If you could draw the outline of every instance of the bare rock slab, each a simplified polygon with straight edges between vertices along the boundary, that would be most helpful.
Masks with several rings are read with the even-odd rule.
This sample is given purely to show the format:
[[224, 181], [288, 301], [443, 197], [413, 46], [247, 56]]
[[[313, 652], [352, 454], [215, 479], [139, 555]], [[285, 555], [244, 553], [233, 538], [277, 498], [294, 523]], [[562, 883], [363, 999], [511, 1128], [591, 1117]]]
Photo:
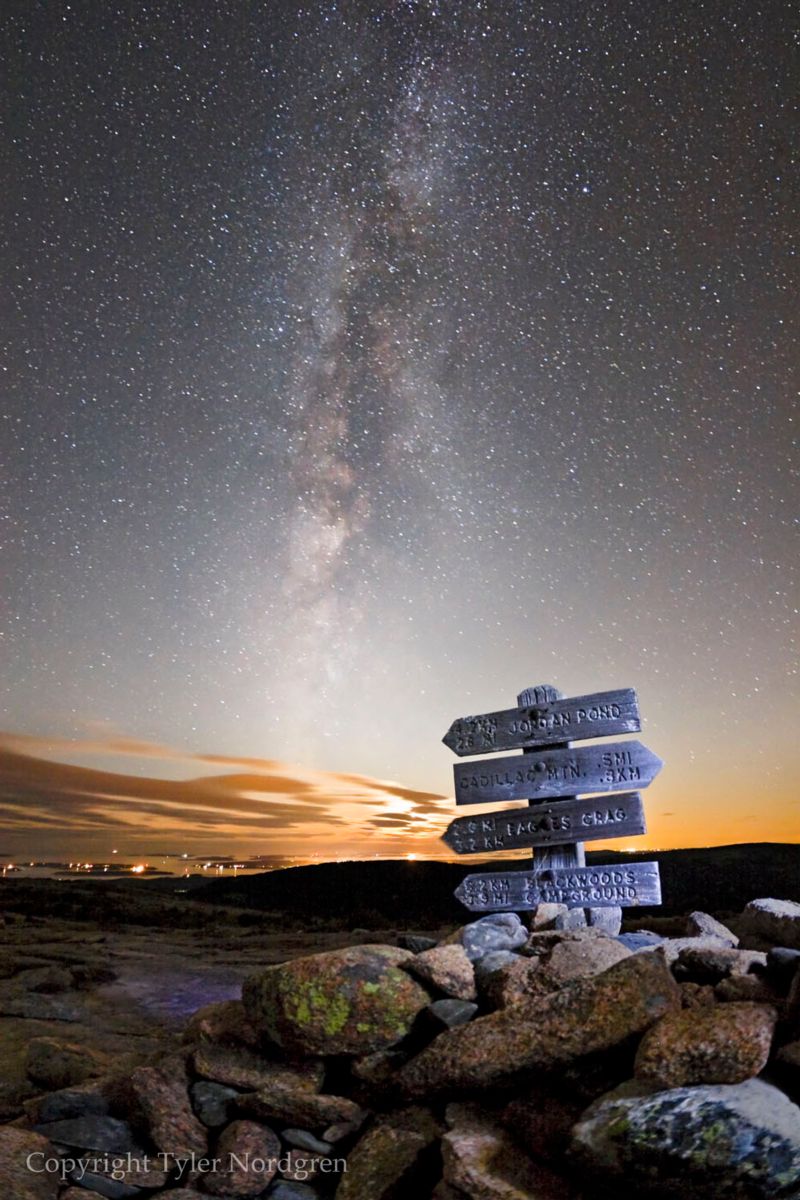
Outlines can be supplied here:
[[291, 1066], [271, 1061], [249, 1048], [242, 1046], [230, 1046], [205, 1043], [196, 1048], [193, 1055], [194, 1070], [200, 1077], [245, 1091], [263, 1089], [275, 1082], [306, 1088], [311, 1091], [319, 1090], [324, 1076], [324, 1066], [320, 1061], [308, 1060]]
[[[9, 1126], [1, 1126], [0, 1131], [0, 1195], [17, 1200], [54, 1200], [58, 1193], [59, 1180], [57, 1175], [45, 1172], [38, 1173], [31, 1170], [28, 1164], [30, 1155], [42, 1155], [41, 1163], [53, 1155], [53, 1148], [46, 1138], [38, 1134]], [[38, 1166], [40, 1159], [31, 1160]]]
[[470, 1200], [568, 1200], [571, 1192], [565, 1180], [529, 1157], [497, 1120], [476, 1106], [464, 1104], [448, 1105], [447, 1120], [452, 1127], [442, 1138], [442, 1157], [445, 1183]]
[[80, 1149], [100, 1152], [104, 1154], [141, 1156], [147, 1152], [138, 1143], [132, 1128], [126, 1121], [107, 1115], [90, 1115], [44, 1123], [35, 1130], [47, 1137], [51, 1142]]
[[661, 1088], [671, 1088], [694, 1084], [736, 1084], [759, 1074], [768, 1061], [777, 1018], [777, 1009], [767, 1005], [742, 1002], [733, 1002], [669, 1014], [649, 1030], [640, 1042], [635, 1061], [636, 1077]]
[[360, 1055], [392, 1046], [407, 1034], [418, 1012], [430, 1002], [430, 994], [401, 967], [415, 958], [411, 953], [394, 946], [371, 944], [316, 954], [271, 967], [247, 979], [243, 987], [243, 1004], [253, 1025], [291, 1053], [308, 1056], [349, 1054]]
[[192, 1110], [188, 1089], [188, 1081], [183, 1060], [175, 1054], [162, 1067], [142, 1066], [135, 1068], [131, 1075], [130, 1085], [134, 1101], [158, 1150], [165, 1154], [175, 1156], [205, 1155], [207, 1150], [207, 1130]]
[[199, 1042], [210, 1042], [235, 1045], [245, 1045], [257, 1049], [261, 1040], [246, 1014], [241, 1000], [229, 1000], [210, 1003], [195, 1011], [190, 1018], [183, 1035], [183, 1041], [188, 1043]]
[[420, 1173], [424, 1154], [436, 1141], [441, 1131], [427, 1109], [414, 1108], [378, 1120], [358, 1142], [347, 1158], [347, 1168], [342, 1176], [336, 1192], [337, 1200], [391, 1200], [400, 1194], [413, 1195], [420, 1182]]
[[362, 1124], [366, 1116], [365, 1111], [349, 1098], [328, 1094], [316, 1094], [304, 1088], [292, 1087], [276, 1083], [266, 1089], [240, 1096], [235, 1105], [239, 1111], [266, 1121], [274, 1121], [285, 1125], [301, 1127], [317, 1132], [327, 1129], [331, 1125], [343, 1123], [354, 1124], [356, 1128]]
[[680, 1008], [679, 989], [661, 955], [654, 952], [643, 955], [631, 955], [599, 975], [576, 981], [546, 996], [526, 999], [441, 1035], [398, 1072], [400, 1085], [410, 1097], [433, 1091], [487, 1087], [508, 1080], [524, 1070], [551, 1068], [571, 1062], [593, 1052], [610, 1049], [635, 1034], [642, 1033], [661, 1017]]
[[739, 921], [739, 926], [743, 936], [753, 935], [757, 938], [772, 944], [791, 948], [800, 949], [800, 903], [763, 897], [750, 902], [745, 908]]
[[31, 1080], [49, 1090], [62, 1089], [83, 1083], [93, 1076], [99, 1075], [106, 1064], [104, 1059], [87, 1047], [77, 1044], [67, 1043], [52, 1037], [37, 1037], [29, 1042], [26, 1054], [25, 1067], [26, 1073]]
[[686, 919], [685, 930], [686, 936], [695, 937], [713, 936], [733, 947], [738, 946], [739, 938], [729, 928], [709, 914], [699, 911], [693, 911]]
[[766, 971], [766, 955], [760, 952], [729, 947], [696, 947], [688, 946], [681, 950], [675, 963], [674, 970], [677, 978], [686, 979], [703, 984], [715, 984], [730, 976], [744, 975], [755, 970]]
[[780, 1090], [756, 1078], [739, 1084], [679, 1088], [655, 1092], [630, 1083], [599, 1099], [585, 1113], [573, 1132], [571, 1154], [593, 1184], [604, 1178], [610, 1183], [620, 1182], [625, 1194], [661, 1200], [772, 1200], [779, 1196], [792, 1200], [800, 1193], [800, 1109]]
[[474, 962], [491, 952], [502, 950], [515, 950], [527, 941], [528, 932], [516, 913], [495, 913], [478, 919], [460, 929], [460, 941], [470, 960]]
[[232, 1197], [250, 1197], [260, 1195], [275, 1176], [281, 1153], [280, 1140], [272, 1130], [260, 1124], [246, 1120], [238, 1120], [226, 1127], [219, 1138], [214, 1157], [221, 1160], [220, 1166], [201, 1176], [203, 1190], [217, 1196]]
[[473, 1002], [476, 998], [475, 970], [462, 945], [453, 944], [431, 948], [419, 953], [403, 966], [416, 979], [451, 998]]

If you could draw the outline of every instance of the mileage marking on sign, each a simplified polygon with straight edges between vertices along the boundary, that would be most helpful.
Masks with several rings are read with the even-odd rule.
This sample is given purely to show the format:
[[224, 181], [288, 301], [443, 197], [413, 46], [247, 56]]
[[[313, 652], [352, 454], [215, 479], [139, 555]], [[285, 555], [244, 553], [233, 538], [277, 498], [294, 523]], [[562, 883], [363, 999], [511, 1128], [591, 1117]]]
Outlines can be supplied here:
[[459, 756], [479, 755], [497, 751], [561, 743], [566, 741], [619, 735], [641, 730], [637, 697], [634, 689], [622, 689], [577, 697], [552, 700], [539, 704], [491, 713], [460, 718], [453, 722], [442, 741]]
[[657, 861], [616, 865], [567, 868], [536, 872], [515, 871], [468, 875], [456, 889], [455, 896], [471, 911], [516, 911], [532, 909], [543, 903], [559, 903], [574, 907], [625, 907], [661, 904], [659, 869]]
[[629, 790], [631, 786], [644, 787], [649, 785], [663, 766], [663, 761], [639, 741], [632, 741], [558, 750], [544, 750], [535, 756], [528, 755], [494, 758], [475, 763], [458, 763], [454, 765], [456, 805], [482, 804], [520, 799], [543, 799], [580, 793], [616, 792]]
[[639, 836], [646, 831], [642, 799], [640, 792], [630, 792], [604, 799], [575, 799], [511, 810], [497, 814], [458, 818], [451, 822], [442, 839], [458, 854], [481, 853], [497, 850], [507, 850], [619, 837]]

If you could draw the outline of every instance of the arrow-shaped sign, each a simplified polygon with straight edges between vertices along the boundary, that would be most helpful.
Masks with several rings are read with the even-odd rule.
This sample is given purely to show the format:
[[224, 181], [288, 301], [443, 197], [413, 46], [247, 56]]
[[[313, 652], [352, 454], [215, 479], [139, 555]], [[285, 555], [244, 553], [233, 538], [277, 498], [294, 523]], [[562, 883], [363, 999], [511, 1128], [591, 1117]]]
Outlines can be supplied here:
[[474, 763], [458, 763], [454, 765], [456, 804], [483, 804], [521, 799], [543, 799], [580, 793], [597, 793], [629, 790], [631, 786], [644, 787], [649, 785], [663, 765], [662, 760], [638, 741], [599, 744], [594, 746], [544, 751], [540, 754], [492, 758]]
[[459, 756], [483, 754], [495, 751], [562, 743], [567, 741], [611, 736], [640, 731], [640, 721], [637, 697], [634, 689], [623, 689], [571, 698], [565, 698], [531, 706], [460, 718], [453, 722], [443, 739], [444, 743]]
[[596, 907], [655, 905], [661, 904], [660, 880], [657, 861], [630, 864], [554, 869], [537, 873], [515, 871], [467, 875], [455, 891], [455, 896], [471, 911], [515, 911], [532, 909], [541, 903], [561, 903], [573, 907], [587, 906]]
[[466, 816], [452, 821], [442, 839], [458, 854], [481, 853], [619, 837], [639, 836], [646, 831], [642, 799], [640, 792], [630, 792], [604, 799], [584, 800], [574, 799], [480, 816]]

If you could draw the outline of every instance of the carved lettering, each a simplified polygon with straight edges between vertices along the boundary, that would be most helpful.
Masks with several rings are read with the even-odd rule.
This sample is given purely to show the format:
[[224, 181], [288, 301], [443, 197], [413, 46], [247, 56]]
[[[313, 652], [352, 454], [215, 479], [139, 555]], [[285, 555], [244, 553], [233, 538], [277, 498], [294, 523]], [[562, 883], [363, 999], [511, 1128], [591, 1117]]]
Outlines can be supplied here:
[[531, 908], [542, 902], [562, 903], [571, 906], [651, 905], [660, 903], [660, 888], [657, 863], [648, 862], [619, 867], [575, 868], [538, 873], [516, 872], [468, 876], [455, 894], [470, 908], [481, 911], [504, 908]]

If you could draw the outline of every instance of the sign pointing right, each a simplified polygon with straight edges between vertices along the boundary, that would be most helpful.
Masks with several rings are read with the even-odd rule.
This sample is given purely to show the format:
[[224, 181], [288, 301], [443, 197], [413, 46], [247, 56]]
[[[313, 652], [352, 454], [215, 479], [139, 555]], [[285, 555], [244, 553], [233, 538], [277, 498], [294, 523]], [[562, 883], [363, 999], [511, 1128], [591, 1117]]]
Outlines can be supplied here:
[[662, 760], [639, 741], [628, 741], [557, 750], [545, 750], [535, 755], [508, 756], [454, 764], [456, 805], [484, 804], [522, 799], [536, 800], [587, 793], [619, 792], [649, 785], [663, 766]]

